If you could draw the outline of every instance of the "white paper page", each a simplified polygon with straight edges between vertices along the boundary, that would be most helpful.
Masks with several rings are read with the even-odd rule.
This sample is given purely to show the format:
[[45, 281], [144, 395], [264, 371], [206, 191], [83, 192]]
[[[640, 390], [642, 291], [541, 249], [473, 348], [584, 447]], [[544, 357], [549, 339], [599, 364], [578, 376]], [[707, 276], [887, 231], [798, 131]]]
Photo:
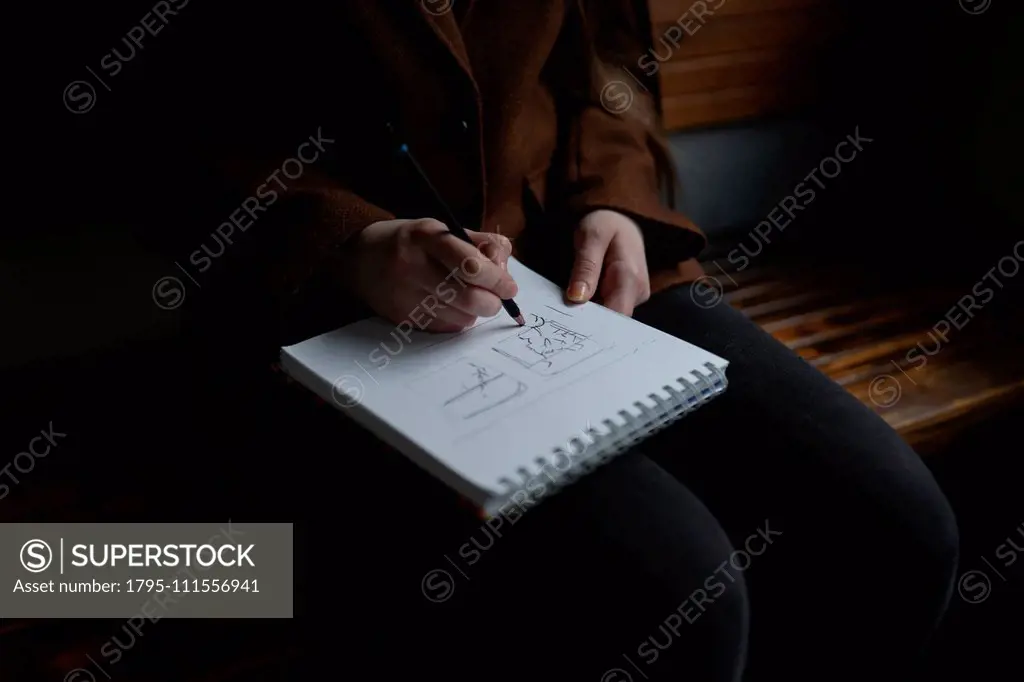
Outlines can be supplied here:
[[[554, 448], [563, 447], [593, 427], [605, 432], [604, 419], [622, 425], [621, 409], [636, 414], [635, 400], [651, 405], [650, 393], [666, 397], [665, 385], [677, 387], [680, 376], [692, 381], [691, 369], [705, 372], [705, 362], [723, 368], [728, 364], [717, 356], [593, 303], [567, 306], [559, 288], [511, 258], [508, 269], [520, 287], [516, 300], [528, 324], [521, 328], [503, 311], [458, 334], [432, 334], [374, 319], [363, 321], [287, 348], [286, 352], [334, 386], [334, 401], [347, 406], [356, 401], [439, 461], [478, 488], [498, 492], [501, 477], [517, 478], [518, 467], [536, 468], [536, 457], [550, 457]], [[409, 319], [428, 319], [416, 310]]]

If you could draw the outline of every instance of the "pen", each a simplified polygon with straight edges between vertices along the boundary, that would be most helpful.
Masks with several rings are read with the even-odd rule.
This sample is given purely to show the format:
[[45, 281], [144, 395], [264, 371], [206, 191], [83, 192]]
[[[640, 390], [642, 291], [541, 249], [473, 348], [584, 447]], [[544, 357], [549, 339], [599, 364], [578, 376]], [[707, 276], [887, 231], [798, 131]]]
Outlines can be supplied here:
[[[402, 144], [399, 149], [400, 153], [407, 157], [419, 176], [433, 195], [438, 205], [446, 214], [446, 225], [450, 233], [465, 242], [475, 246], [453, 212], [445, 202], [413, 155], [407, 144]], [[501, 299], [502, 306], [520, 327], [525, 325], [524, 319], [516, 303], [511, 299]]]

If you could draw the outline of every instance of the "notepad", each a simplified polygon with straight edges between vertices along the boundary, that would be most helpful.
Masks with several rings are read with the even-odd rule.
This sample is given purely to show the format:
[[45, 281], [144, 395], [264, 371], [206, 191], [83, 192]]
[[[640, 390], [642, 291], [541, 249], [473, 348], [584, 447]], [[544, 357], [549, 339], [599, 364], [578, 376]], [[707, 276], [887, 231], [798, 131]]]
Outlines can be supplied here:
[[513, 258], [507, 267], [520, 288], [515, 298], [527, 322], [520, 328], [504, 311], [456, 334], [421, 331], [438, 299], [452, 296], [445, 290], [437, 297], [430, 296], [399, 326], [380, 319], [364, 320], [281, 349], [282, 368], [295, 379], [492, 516], [514, 505], [535, 504], [725, 391], [727, 360], [595, 303], [568, 305], [558, 287]]

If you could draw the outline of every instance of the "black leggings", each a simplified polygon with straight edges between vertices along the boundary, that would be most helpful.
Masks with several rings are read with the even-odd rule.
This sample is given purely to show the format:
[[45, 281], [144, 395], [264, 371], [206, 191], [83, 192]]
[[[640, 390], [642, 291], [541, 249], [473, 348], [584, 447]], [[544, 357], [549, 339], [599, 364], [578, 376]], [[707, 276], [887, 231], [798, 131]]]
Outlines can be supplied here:
[[726, 304], [702, 310], [681, 286], [658, 295], [635, 312], [638, 319], [729, 359], [729, 387], [723, 396], [526, 513], [481, 523], [412, 484], [372, 522], [363, 514], [355, 523], [370, 530], [362, 556], [373, 556], [363, 595], [374, 595], [363, 627], [390, 653], [373, 655], [375, 665], [458, 679], [545, 679], [621, 682], [670, 679], [715, 682], [739, 680], [905, 680], [948, 605], [957, 561], [959, 533], [950, 506], [920, 458], [874, 413]]

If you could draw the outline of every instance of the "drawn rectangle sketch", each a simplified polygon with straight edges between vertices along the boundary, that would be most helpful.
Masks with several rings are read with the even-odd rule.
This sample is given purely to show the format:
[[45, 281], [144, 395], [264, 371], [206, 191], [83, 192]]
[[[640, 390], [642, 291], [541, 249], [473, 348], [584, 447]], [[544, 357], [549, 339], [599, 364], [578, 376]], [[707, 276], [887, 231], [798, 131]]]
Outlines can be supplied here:
[[559, 321], [531, 314], [528, 318], [527, 324], [515, 334], [504, 339], [492, 348], [496, 351], [540, 376], [552, 376], [564, 371], [599, 352], [603, 348], [591, 338], [564, 325]]
[[438, 400], [443, 411], [454, 418], [466, 420], [482, 415], [525, 394], [528, 388], [526, 384], [511, 376], [474, 359], [462, 358], [452, 364], [415, 382], [413, 387]]

